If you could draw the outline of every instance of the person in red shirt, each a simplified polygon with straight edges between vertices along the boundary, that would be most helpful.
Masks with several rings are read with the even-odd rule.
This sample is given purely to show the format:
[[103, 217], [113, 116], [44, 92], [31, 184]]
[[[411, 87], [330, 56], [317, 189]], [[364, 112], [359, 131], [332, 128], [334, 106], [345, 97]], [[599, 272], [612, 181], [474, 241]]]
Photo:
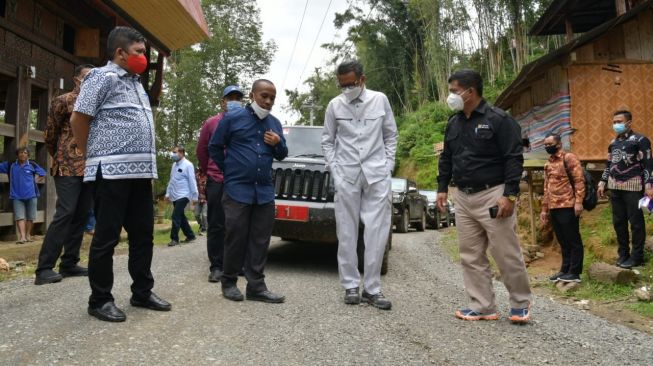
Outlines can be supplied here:
[[223, 267], [225, 224], [225, 217], [222, 205], [223, 185], [224, 178], [221, 170], [209, 156], [208, 146], [212, 136], [225, 114], [233, 110], [242, 108], [243, 93], [237, 85], [231, 85], [224, 88], [221, 104], [221, 112], [205, 121], [201, 129], [196, 152], [200, 169], [207, 176], [206, 183], [207, 216], [207, 251], [210, 263], [210, 273], [208, 277], [208, 282], [219, 282], [223, 272]]

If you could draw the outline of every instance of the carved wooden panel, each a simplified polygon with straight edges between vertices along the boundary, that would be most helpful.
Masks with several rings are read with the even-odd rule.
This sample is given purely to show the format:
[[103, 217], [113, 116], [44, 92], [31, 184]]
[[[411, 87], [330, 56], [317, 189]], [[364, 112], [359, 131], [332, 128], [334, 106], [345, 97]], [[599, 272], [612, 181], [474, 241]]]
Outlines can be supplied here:
[[17, 3], [16, 12], [16, 16], [15, 20], [30, 29], [33, 29], [34, 23], [33, 25], [34, 19], [34, 13], [35, 5], [33, 0], [18, 0]]
[[5, 47], [7, 52], [6, 56], [11, 62], [16, 63], [27, 65], [31, 59], [31, 43], [24, 39], [13, 34], [15, 33], [7, 32], [5, 38]]
[[35, 23], [38, 23], [38, 29], [39, 30], [35, 29], [40, 35], [44, 36], [56, 44], [57, 30], [57, 17], [53, 14], [47, 10], [39, 6], [36, 6], [37, 12], [36, 11], [37, 16], [35, 19]]
[[41, 77], [45, 77], [46, 79], [50, 79], [55, 77], [55, 55], [40, 47], [33, 44], [32, 49], [32, 54], [33, 66], [36, 66], [37, 70], [37, 74]]
[[100, 30], [93, 28], [78, 28], [76, 32], [75, 39], [75, 56], [82, 57], [98, 58], [100, 55]]

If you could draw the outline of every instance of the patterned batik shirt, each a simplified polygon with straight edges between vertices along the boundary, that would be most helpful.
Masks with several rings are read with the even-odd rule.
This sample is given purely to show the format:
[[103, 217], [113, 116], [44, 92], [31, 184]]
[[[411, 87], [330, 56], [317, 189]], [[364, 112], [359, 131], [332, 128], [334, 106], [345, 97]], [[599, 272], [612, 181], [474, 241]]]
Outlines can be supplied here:
[[198, 199], [200, 203], [206, 203], [206, 191], [207, 175], [203, 174], [200, 169], [195, 170], [196, 182], [198, 189]]
[[653, 159], [651, 155], [651, 144], [648, 138], [633, 131], [628, 132], [619, 136], [612, 141], [608, 149], [608, 160], [606, 168], [603, 173], [601, 180], [611, 190], [619, 190], [641, 192], [644, 188], [644, 183], [653, 184]]
[[79, 93], [79, 89], [75, 88], [72, 92], [61, 95], [53, 99], [51, 104], [44, 136], [47, 149], [53, 160], [50, 172], [52, 176], [76, 176], [80, 177], [84, 176], [85, 165], [85, 161], [74, 140], [70, 123], [70, 118], [74, 108], [75, 102]]
[[138, 76], [130, 73], [110, 61], [106, 66], [91, 70], [84, 79], [74, 110], [80, 113], [94, 117], [90, 123], [84, 181], [94, 181], [99, 168], [103, 179], [157, 179], [154, 123], [148, 96], [141, 84]]
[[585, 194], [585, 182], [583, 169], [577, 156], [560, 150], [555, 154], [550, 157], [544, 168], [545, 173], [544, 190], [544, 196], [542, 200], [542, 211], [547, 213], [550, 209], [569, 208], [573, 208], [576, 202], [582, 204]]

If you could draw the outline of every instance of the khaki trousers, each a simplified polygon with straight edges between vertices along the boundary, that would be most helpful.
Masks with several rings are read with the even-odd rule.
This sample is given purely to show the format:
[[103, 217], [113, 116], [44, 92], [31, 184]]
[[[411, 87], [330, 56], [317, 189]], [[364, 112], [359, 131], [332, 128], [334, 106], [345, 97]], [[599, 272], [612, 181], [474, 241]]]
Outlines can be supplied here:
[[503, 195], [505, 185], [501, 185], [473, 194], [466, 194], [457, 190], [454, 195], [454, 201], [456, 205], [456, 222], [465, 289], [471, 300], [469, 308], [482, 313], [492, 313], [496, 311], [495, 295], [493, 287], [490, 264], [487, 254], [487, 250], [492, 255], [501, 273], [502, 280], [509, 293], [510, 304], [511, 308], [523, 308], [528, 307], [532, 300], [528, 277], [515, 227], [516, 213], [507, 218], [491, 219], [489, 212], [489, 208], [495, 205], [498, 199]]

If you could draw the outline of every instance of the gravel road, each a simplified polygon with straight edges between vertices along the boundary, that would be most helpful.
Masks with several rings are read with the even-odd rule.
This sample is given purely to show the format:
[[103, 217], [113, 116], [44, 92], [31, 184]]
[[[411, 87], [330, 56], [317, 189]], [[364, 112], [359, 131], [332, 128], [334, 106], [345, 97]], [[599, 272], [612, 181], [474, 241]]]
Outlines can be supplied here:
[[151, 365], [422, 365], [426, 364], [445, 365], [653, 365], [653, 337], [609, 322], [577, 309], [556, 303], [545, 297], [536, 297], [533, 322], [525, 326], [513, 326], [505, 318], [508, 308], [507, 295], [501, 284], [496, 284], [498, 298], [504, 318], [495, 322], [462, 322], [453, 316], [454, 309], [466, 302], [459, 267], [450, 261], [438, 245], [439, 232], [429, 231], [424, 233], [395, 234], [389, 273], [384, 279], [384, 292], [393, 302], [393, 311], [385, 312], [366, 305], [348, 306], [342, 303], [335, 258], [336, 248], [330, 245], [273, 241], [267, 269], [269, 288], [287, 295], [286, 304], [266, 304], [247, 301], [236, 303], [222, 299], [218, 285], [208, 283], [204, 237], [185, 246], [156, 248], [153, 266], [156, 293], [173, 303], [173, 310], [164, 314], [129, 306], [129, 278], [126, 268], [126, 256], [115, 256], [116, 282], [114, 288], [115, 302], [127, 312], [126, 323], [104, 323], [86, 315], [86, 302], [90, 290], [86, 278], [73, 278], [54, 285], [34, 286], [29, 278], [0, 283], [0, 365]]

